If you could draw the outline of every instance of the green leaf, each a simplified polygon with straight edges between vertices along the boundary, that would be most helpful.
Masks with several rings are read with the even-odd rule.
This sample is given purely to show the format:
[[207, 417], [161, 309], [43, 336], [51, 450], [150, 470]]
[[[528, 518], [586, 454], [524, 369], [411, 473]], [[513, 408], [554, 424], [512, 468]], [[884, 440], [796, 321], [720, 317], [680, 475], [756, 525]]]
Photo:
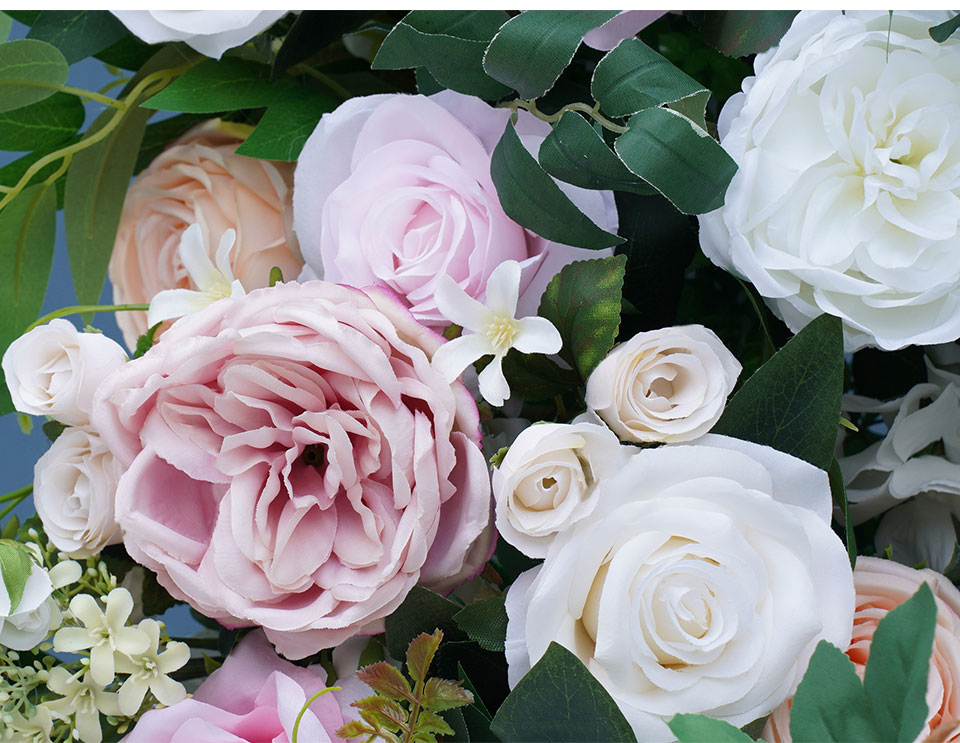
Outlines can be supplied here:
[[852, 569], [855, 565], [857, 556], [856, 539], [853, 526], [849, 512], [849, 506], [845, 490], [844, 478], [837, 459], [834, 456], [828, 472], [830, 487], [834, 505], [839, 508], [843, 516], [844, 530], [844, 539]]
[[511, 393], [527, 401], [551, 400], [558, 395], [562, 395], [579, 386], [580, 381], [575, 370], [562, 368], [555, 362], [543, 354], [522, 354], [513, 349], [503, 359], [503, 370], [509, 384]]
[[237, 154], [279, 161], [295, 161], [307, 139], [311, 135], [322, 115], [336, 108], [337, 102], [328, 95], [302, 88], [291, 88], [269, 106], [254, 130], [237, 150]]
[[205, 653], [201, 653], [203, 660], [203, 665], [205, 673], [210, 674], [222, 666], [222, 662], [218, 661]]
[[864, 689], [869, 698], [880, 735], [878, 739], [908, 743], [916, 739], [924, 726], [928, 711], [925, 699], [936, 622], [937, 608], [932, 592], [926, 583], [922, 583], [914, 596], [887, 614], [878, 625], [871, 642], [870, 653], [865, 670]]
[[679, 743], [752, 743], [753, 739], [729, 723], [702, 715], [694, 714], [677, 714], [667, 724], [676, 737]]
[[824, 743], [831, 742], [870, 743], [884, 739], [880, 737], [871, 717], [870, 704], [850, 659], [840, 650], [826, 641], [820, 641], [794, 697], [791, 709], [790, 733], [795, 743]]
[[8, 39], [12, 26], [13, 19], [7, 14], [0, 11], [0, 41], [5, 41]]
[[616, 151], [628, 169], [652, 185], [665, 196], [681, 211], [687, 214], [701, 214], [722, 207], [727, 186], [738, 168], [736, 164], [714, 139], [684, 115], [665, 108], [649, 108], [633, 115], [629, 120], [629, 130], [617, 138], [614, 145]]
[[[157, 51], [155, 46], [147, 44], [132, 35], [128, 34], [108, 47], [96, 53], [95, 58], [109, 65], [126, 70], [138, 70], [150, 60]], [[181, 44], [174, 45], [184, 50], [183, 62], [188, 61], [189, 53], [193, 51]]]
[[437, 81], [424, 67], [417, 67], [415, 70], [415, 75], [418, 93], [429, 96], [446, 88]]
[[822, 314], [804, 328], [751, 376], [728, 402], [725, 411], [711, 432], [735, 437], [772, 447], [805, 460], [827, 472], [832, 464], [843, 388], [843, 355], [841, 321], [835, 317]]
[[502, 703], [491, 724], [491, 731], [505, 743], [523, 742], [606, 741], [636, 741], [633, 731], [614, 701], [575, 655], [555, 642], [551, 642], [545, 654], [521, 680]]
[[605, 23], [616, 15], [616, 11], [527, 10], [504, 23], [491, 41], [483, 57], [483, 67], [487, 74], [517, 91], [524, 99], [535, 99], [549, 91], [573, 58], [586, 32]]
[[[4, 279], [0, 281], [0, 304], [3, 308], [0, 318], [0, 356], [38, 315], [41, 309], [53, 260], [56, 219], [56, 193], [54, 188], [39, 183], [26, 188], [9, 203], [0, 214], [0, 265], [5, 266]], [[0, 415], [13, 411], [12, 400], [0, 369]]]
[[415, 728], [416, 733], [425, 734], [429, 736], [425, 740], [436, 740], [435, 735], [453, 735], [454, 731], [446, 721], [438, 715], [428, 710], [420, 711]]
[[459, 681], [454, 681], [438, 678], [428, 678], [425, 684], [422, 699], [422, 704], [425, 709], [436, 711], [442, 711], [472, 704], [474, 700], [473, 694], [468, 690], [461, 688]]
[[410, 642], [421, 633], [431, 633], [437, 628], [441, 629], [447, 640], [466, 640], [466, 636], [457, 626], [453, 616], [461, 609], [459, 605], [421, 586], [416, 586], [410, 591], [401, 606], [385, 619], [385, 644], [388, 654], [395, 658], [404, 657]]
[[285, 37], [277, 53], [272, 66], [274, 74], [280, 73], [292, 66], [312, 56], [333, 42], [338, 40], [345, 34], [356, 29], [371, 15], [371, 11], [357, 11], [305, 10], [299, 14]]
[[4, 539], [0, 541], [0, 573], [10, 601], [10, 613], [14, 612], [19, 604], [23, 594], [25, 586], [35, 564], [30, 552], [23, 544], [14, 540]]
[[35, 103], [51, 96], [61, 86], [65, 84], [68, 76], [68, 65], [66, 60], [56, 47], [41, 41], [30, 39], [22, 39], [0, 43], [0, 112], [9, 111]]
[[928, 30], [931, 38], [939, 43], [943, 43], [960, 28], [960, 14], [957, 14], [947, 21], [932, 27]]
[[402, 706], [392, 699], [381, 696], [372, 696], [355, 701], [351, 705], [362, 711], [361, 715], [367, 720], [375, 720], [378, 725], [394, 732], [398, 732], [407, 721], [408, 714]]
[[457, 613], [453, 617], [460, 629], [464, 631], [470, 639], [477, 643], [486, 650], [503, 652], [507, 625], [507, 616], [502, 595], [475, 601], [469, 604]]
[[443, 635], [442, 631], [438, 629], [431, 634], [422, 633], [411, 641], [406, 652], [406, 660], [407, 672], [415, 682], [421, 682], [427, 678], [429, 668], [440, 645]]
[[372, 69], [396, 69], [424, 67], [439, 84], [462, 93], [492, 100], [500, 98], [509, 93], [511, 89], [486, 75], [482, 65], [483, 55], [492, 38], [509, 17], [504, 11], [412, 11], [397, 24], [383, 42], [372, 64]]
[[654, 189], [632, 173], [609, 147], [598, 132], [581, 116], [574, 112], [566, 112], [542, 143], [538, 155], [539, 163], [546, 172], [555, 177], [582, 188], [597, 190], [628, 191], [643, 194], [655, 193]]
[[58, 92], [48, 98], [18, 109], [0, 114], [0, 149], [25, 152], [37, 150], [47, 151], [65, 143], [72, 138], [83, 124], [85, 115], [83, 104], [77, 96]]
[[613, 347], [619, 327], [623, 280], [625, 272], [626, 258], [621, 255], [607, 258], [572, 262], [551, 279], [541, 299], [538, 314], [553, 322], [564, 339], [560, 356], [577, 370], [584, 381]]
[[357, 678], [379, 694], [391, 699], [415, 701], [409, 684], [400, 671], [393, 666], [385, 662], [379, 662], [361, 669], [357, 671]]
[[0, 539], [14, 539], [20, 527], [19, 517], [15, 514], [12, 514], [0, 531]]
[[156, 332], [162, 324], [162, 322], [158, 322], [149, 328], [146, 333], [145, 333], [138, 338], [133, 358], [138, 358], [144, 355], [153, 345]]
[[625, 116], [670, 102], [708, 93], [705, 87], [675, 66], [664, 57], [635, 37], [623, 41], [615, 48], [606, 54], [597, 65], [591, 83], [591, 93], [606, 114], [617, 117]]
[[523, 146], [512, 122], [508, 122], [491, 158], [491, 175], [504, 211], [510, 218], [548, 240], [583, 248], [598, 249], [614, 246], [622, 242], [621, 238], [601, 229], [576, 207]]
[[44, 434], [51, 443], [54, 442], [67, 427], [66, 425], [54, 420], [47, 420], [41, 427]]
[[208, 120], [210, 116], [203, 114], [179, 114], [147, 125], [141, 144], [136, 164], [134, 170], [135, 174], [141, 172], [145, 168], [170, 145], [171, 141], [177, 138], [192, 127]]
[[789, 28], [798, 11], [784, 10], [735, 10], [731, 11], [702, 11], [695, 14], [694, 18], [702, 30], [705, 41], [724, 54], [733, 57], [742, 57], [762, 52], [777, 44]]
[[128, 32], [122, 23], [110, 12], [103, 10], [63, 10], [59, 11], [43, 10], [32, 25], [27, 38], [46, 42], [58, 48], [70, 65], [98, 53], [127, 36]]
[[211, 113], [269, 106], [282, 93], [286, 92], [294, 84], [287, 80], [269, 80], [270, 69], [264, 65], [233, 57], [226, 57], [220, 60], [206, 60], [189, 70], [160, 92], [142, 104], [146, 108], [167, 110], [188, 113]]

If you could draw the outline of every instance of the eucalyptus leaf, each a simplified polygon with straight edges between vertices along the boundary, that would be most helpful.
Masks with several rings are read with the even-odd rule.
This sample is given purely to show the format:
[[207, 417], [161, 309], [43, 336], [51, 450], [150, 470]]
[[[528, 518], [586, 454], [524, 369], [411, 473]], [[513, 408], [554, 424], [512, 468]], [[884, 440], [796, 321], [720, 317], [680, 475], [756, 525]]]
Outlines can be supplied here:
[[698, 714], [677, 714], [667, 724], [677, 738], [678, 743], [753, 743], [753, 739], [729, 723]]
[[271, 104], [253, 131], [237, 150], [237, 154], [279, 161], [296, 161], [306, 141], [313, 132], [322, 115], [336, 108], [337, 102], [330, 96], [307, 89], [295, 88], [284, 93]]
[[105, 10], [42, 10], [31, 27], [26, 38], [41, 40], [58, 48], [70, 64], [100, 52], [129, 35], [127, 29], [113, 14]]
[[0, 572], [10, 603], [10, 614], [14, 613], [22, 598], [27, 580], [31, 573], [35, 564], [24, 544], [13, 540], [3, 539], [0, 542]]
[[188, 113], [212, 113], [267, 106], [294, 85], [290, 80], [270, 80], [270, 70], [267, 66], [232, 56], [217, 60], [207, 59], [186, 72], [163, 90], [143, 103], [143, 107]]
[[41, 41], [30, 39], [22, 39], [0, 43], [0, 112], [9, 111], [35, 103], [51, 96], [66, 83], [68, 75], [68, 63], [62, 54], [56, 47]]
[[0, 113], [0, 150], [27, 152], [36, 150], [49, 151], [72, 139], [84, 122], [85, 114], [83, 104], [77, 96], [59, 92], [43, 100], [8, 112]]

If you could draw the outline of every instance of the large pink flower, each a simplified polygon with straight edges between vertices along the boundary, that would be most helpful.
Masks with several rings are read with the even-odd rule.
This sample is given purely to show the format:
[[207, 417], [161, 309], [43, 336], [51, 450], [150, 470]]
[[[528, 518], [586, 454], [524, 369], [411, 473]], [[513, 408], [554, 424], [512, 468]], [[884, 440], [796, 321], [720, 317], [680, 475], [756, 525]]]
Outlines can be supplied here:
[[261, 625], [283, 655], [300, 658], [361, 632], [376, 632], [416, 582], [445, 591], [478, 571], [489, 554], [491, 541], [489, 481], [479, 443], [477, 407], [461, 383], [447, 384], [430, 366], [431, 355], [443, 342], [439, 335], [417, 323], [388, 291], [372, 288], [363, 290], [318, 281], [257, 290], [240, 299], [224, 299], [175, 324], [146, 355], [127, 364], [99, 388], [94, 404], [95, 426], [127, 469], [117, 489], [117, 515], [130, 556], [157, 572], [161, 585], [208, 615], [231, 625]]

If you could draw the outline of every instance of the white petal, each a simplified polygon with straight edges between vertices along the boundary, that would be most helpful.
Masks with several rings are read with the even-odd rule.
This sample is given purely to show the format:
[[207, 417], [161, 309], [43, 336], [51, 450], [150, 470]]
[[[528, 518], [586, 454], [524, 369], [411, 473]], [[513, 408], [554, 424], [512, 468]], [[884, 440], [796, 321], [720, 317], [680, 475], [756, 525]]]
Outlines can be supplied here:
[[548, 319], [536, 316], [520, 318], [517, 322], [519, 332], [512, 346], [522, 353], [534, 353], [553, 354], [559, 352], [562, 346], [562, 339], [558, 330]]
[[54, 589], [58, 589], [70, 584], [77, 582], [82, 576], [82, 569], [79, 563], [74, 560], [66, 560], [52, 567], [49, 574]]
[[485, 299], [488, 307], [495, 311], [507, 314], [511, 317], [515, 317], [517, 305], [521, 275], [520, 264], [512, 259], [499, 264], [489, 276], [486, 287]]
[[432, 367], [440, 373], [448, 383], [453, 381], [472, 363], [484, 355], [494, 352], [485, 336], [477, 334], [471, 334], [451, 340], [444, 344], [434, 353], [431, 363]]
[[236, 242], [236, 232], [232, 229], [228, 229], [223, 234], [220, 239], [219, 245], [216, 254], [216, 265], [222, 275], [229, 283], [234, 281], [234, 277], [229, 259], [229, 255]]
[[148, 328], [164, 320], [175, 319], [200, 310], [211, 303], [211, 297], [203, 292], [186, 289], [172, 289], [162, 291], [155, 295], [150, 303], [147, 320]]
[[211, 261], [205, 245], [201, 228], [197, 223], [188, 227], [182, 235], [178, 250], [180, 259], [193, 282], [199, 289], [203, 290], [215, 284], [220, 277], [220, 273]]
[[482, 332], [488, 323], [490, 311], [476, 300], [468, 295], [449, 275], [443, 275], [436, 281], [435, 296], [436, 305], [442, 315], [453, 323], [476, 333]]
[[499, 407], [510, 397], [510, 389], [502, 370], [502, 355], [497, 355], [489, 365], [480, 373], [478, 378], [480, 395], [491, 405]]

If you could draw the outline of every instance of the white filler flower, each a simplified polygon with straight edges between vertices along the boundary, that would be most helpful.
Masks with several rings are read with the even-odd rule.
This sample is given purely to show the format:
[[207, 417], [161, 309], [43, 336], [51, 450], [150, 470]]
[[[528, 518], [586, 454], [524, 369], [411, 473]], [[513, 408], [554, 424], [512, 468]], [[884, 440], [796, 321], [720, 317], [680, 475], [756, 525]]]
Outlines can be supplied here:
[[561, 335], [548, 319], [533, 316], [521, 318], [515, 318], [522, 269], [517, 261], [503, 261], [491, 274], [486, 285], [486, 306], [469, 296], [451, 277], [444, 275], [438, 280], [435, 299], [440, 312], [449, 320], [471, 333], [452, 340], [440, 347], [433, 356], [432, 365], [450, 382], [457, 378], [470, 364], [485, 355], [494, 355], [493, 359], [478, 376], [480, 395], [493, 406], [501, 406], [510, 395], [510, 390], [502, 370], [503, 357], [512, 347], [523, 353], [557, 354], [562, 345]]

